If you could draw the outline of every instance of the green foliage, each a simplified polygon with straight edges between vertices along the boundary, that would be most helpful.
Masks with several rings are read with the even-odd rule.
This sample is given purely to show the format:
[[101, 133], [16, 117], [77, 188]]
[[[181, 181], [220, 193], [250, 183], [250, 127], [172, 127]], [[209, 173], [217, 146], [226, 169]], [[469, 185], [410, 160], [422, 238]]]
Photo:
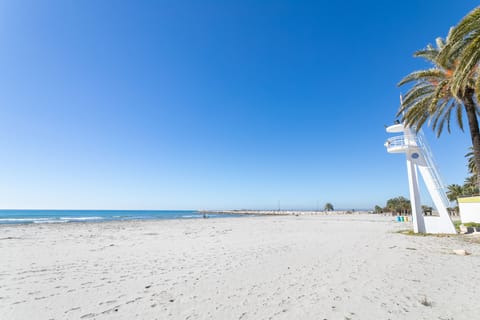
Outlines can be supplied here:
[[478, 194], [478, 172], [472, 147], [470, 147], [470, 151], [464, 156], [467, 158], [467, 164], [468, 170], [471, 175], [467, 177], [464, 183], [464, 186], [470, 189], [470, 194]]
[[457, 203], [458, 203], [457, 199], [464, 194], [464, 187], [457, 184], [452, 184], [448, 186], [447, 196], [450, 201], [457, 201]]
[[452, 56], [457, 57], [457, 66], [453, 76], [452, 90], [455, 94], [460, 95], [469, 87], [473, 87], [476, 89], [477, 99], [480, 98], [480, 80], [478, 76], [479, 71], [480, 53], [480, 7], [477, 7], [464, 17], [457, 26], [452, 29], [449, 38], [449, 42], [439, 56], [439, 60], [443, 62], [449, 60]]
[[452, 184], [447, 186], [448, 191], [447, 192], [447, 196], [450, 201], [456, 201], [458, 206], [458, 199], [459, 197], [463, 197], [475, 195], [479, 193], [478, 187], [469, 183], [465, 183], [464, 185]]
[[471, 176], [466, 179], [464, 184], [463, 186], [464, 190], [462, 196], [471, 196], [478, 195], [479, 193], [479, 189], [475, 183], [476, 179], [476, 176]]
[[455, 63], [453, 59], [447, 59], [440, 61], [438, 57], [441, 51], [445, 46], [445, 42], [442, 38], [437, 38], [437, 47], [428, 44], [427, 48], [416, 52], [414, 56], [426, 59], [429, 63], [433, 64], [433, 68], [413, 72], [400, 81], [398, 85], [403, 86], [409, 84], [413, 84], [407, 92], [398, 111], [397, 116], [402, 116], [402, 119], [407, 126], [415, 127], [418, 131], [427, 121], [434, 131], [440, 136], [446, 124], [449, 133], [451, 128], [450, 124], [452, 116], [456, 119], [458, 125], [463, 131], [463, 120], [462, 113], [463, 107], [462, 100], [456, 97], [452, 92], [452, 77], [455, 67]]
[[410, 212], [411, 210], [410, 200], [402, 196], [400, 196], [387, 200], [386, 207], [385, 209], [391, 212], [396, 213], [403, 213]]
[[324, 207], [324, 210], [327, 211], [333, 211], [334, 209], [333, 205], [330, 203], [326, 203]]
[[469, 173], [474, 174], [478, 173], [477, 172], [477, 170], [474, 157], [473, 148], [471, 147], [470, 146], [469, 151], [465, 156], [466, 157], [468, 162], [467, 164]]
[[466, 178], [463, 185], [453, 184], [448, 186], [447, 196], [450, 201], [456, 201], [458, 206], [457, 198], [461, 197], [470, 196], [479, 194], [479, 190], [477, 182], [477, 172], [476, 165], [474, 159], [472, 148], [470, 148], [470, 151], [464, 156], [467, 157], [467, 163], [468, 169], [471, 174], [470, 176]]
[[459, 220], [453, 222], [455, 227], [456, 231], [460, 233], [460, 226], [462, 225], [466, 227], [480, 228], [480, 223], [475, 223], [471, 222], [467, 223], [463, 223]]
[[469, 227], [480, 228], [480, 223], [468, 222], [470, 223], [466, 223], [462, 224], [466, 227]]
[[460, 225], [463, 223], [459, 220], [455, 220], [457, 221], [453, 221], [454, 226], [457, 232], [459, 233], [460, 231]]

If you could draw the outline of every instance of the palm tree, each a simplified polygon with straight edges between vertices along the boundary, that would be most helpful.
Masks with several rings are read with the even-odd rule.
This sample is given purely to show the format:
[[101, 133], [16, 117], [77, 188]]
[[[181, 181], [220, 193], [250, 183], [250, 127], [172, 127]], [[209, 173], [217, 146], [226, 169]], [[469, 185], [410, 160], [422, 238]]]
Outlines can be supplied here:
[[[442, 38], [437, 38], [435, 47], [429, 44], [426, 49], [418, 51], [413, 55], [416, 57], [422, 57], [433, 64], [433, 68], [413, 72], [400, 81], [398, 85], [401, 86], [413, 83], [413, 85], [408, 91], [403, 100], [399, 110], [396, 116], [402, 116], [405, 124], [419, 130], [428, 119], [432, 129], [437, 132], [437, 136], [440, 136], [446, 123], [448, 132], [450, 132], [450, 122], [452, 115], [457, 121], [459, 127], [463, 130], [462, 112], [464, 108], [468, 119], [476, 166], [480, 167], [480, 133], [477, 115], [478, 110], [474, 100], [474, 95], [475, 91], [473, 87], [468, 86], [461, 92], [453, 90], [454, 82], [453, 76], [457, 67], [457, 56], [452, 54], [446, 59], [440, 59], [439, 54], [446, 47], [446, 43]], [[447, 37], [447, 44], [450, 38]]]
[[333, 211], [334, 209], [333, 205], [330, 203], [326, 203], [324, 207], [324, 211]]
[[448, 186], [447, 196], [450, 201], [454, 201], [456, 202], [456, 206], [452, 208], [450, 208], [450, 212], [455, 215], [458, 215], [459, 209], [458, 202], [458, 198], [464, 195], [466, 190], [464, 186], [461, 186], [457, 184], [452, 184]]
[[456, 202], [458, 206], [458, 198], [463, 195], [464, 195], [464, 187], [457, 184], [450, 184], [452, 185], [448, 185], [448, 187], [447, 196], [450, 201], [456, 201]]

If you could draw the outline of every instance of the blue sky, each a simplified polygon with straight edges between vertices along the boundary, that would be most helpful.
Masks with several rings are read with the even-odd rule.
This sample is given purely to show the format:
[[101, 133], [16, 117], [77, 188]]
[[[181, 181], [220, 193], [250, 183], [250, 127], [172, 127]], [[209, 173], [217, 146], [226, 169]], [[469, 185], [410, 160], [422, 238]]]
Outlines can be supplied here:
[[[423, 61], [413, 58], [412, 53], [443, 35], [478, 3], [474, 1], [359, 1], [353, 2], [309, 1], [21, 1], [0, 1], [0, 208], [153, 209], [276, 208], [279, 200], [283, 208], [309, 209], [328, 201], [340, 208], [369, 208], [397, 195], [409, 196], [404, 156], [386, 154], [383, 144], [387, 137], [383, 125], [392, 123], [399, 104], [397, 82], [412, 70], [428, 67]], [[462, 183], [467, 173], [464, 156], [470, 143], [469, 135], [455, 128], [453, 132], [438, 139], [425, 128], [446, 183]]]

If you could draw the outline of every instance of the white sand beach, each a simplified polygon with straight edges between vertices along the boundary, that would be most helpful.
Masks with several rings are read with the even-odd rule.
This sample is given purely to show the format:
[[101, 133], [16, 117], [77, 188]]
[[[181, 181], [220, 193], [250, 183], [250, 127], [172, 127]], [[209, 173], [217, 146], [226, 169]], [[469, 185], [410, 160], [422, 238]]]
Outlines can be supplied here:
[[[349, 216], [282, 216], [156, 221], [138, 221], [0, 226], [0, 319], [19, 319], [476, 319], [480, 313], [480, 245], [464, 241], [461, 237], [417, 237], [394, 233], [410, 224], [394, 222], [392, 217], [368, 215]], [[452, 254], [453, 249], [467, 249], [473, 255], [461, 256]]]

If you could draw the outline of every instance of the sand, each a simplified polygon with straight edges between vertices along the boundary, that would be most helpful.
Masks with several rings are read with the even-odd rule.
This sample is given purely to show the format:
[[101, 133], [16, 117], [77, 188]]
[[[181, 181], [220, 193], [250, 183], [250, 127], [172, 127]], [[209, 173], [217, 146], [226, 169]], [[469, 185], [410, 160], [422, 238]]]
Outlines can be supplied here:
[[[416, 237], [394, 233], [410, 224], [394, 222], [392, 217], [380, 217], [372, 215], [352, 216], [281, 216], [186, 220], [55, 224], [12, 226], [0, 226], [0, 319], [478, 319], [480, 312], [480, 245], [466, 242], [460, 237]], [[451, 252], [455, 249], [465, 249], [473, 255], [459, 256]]]

